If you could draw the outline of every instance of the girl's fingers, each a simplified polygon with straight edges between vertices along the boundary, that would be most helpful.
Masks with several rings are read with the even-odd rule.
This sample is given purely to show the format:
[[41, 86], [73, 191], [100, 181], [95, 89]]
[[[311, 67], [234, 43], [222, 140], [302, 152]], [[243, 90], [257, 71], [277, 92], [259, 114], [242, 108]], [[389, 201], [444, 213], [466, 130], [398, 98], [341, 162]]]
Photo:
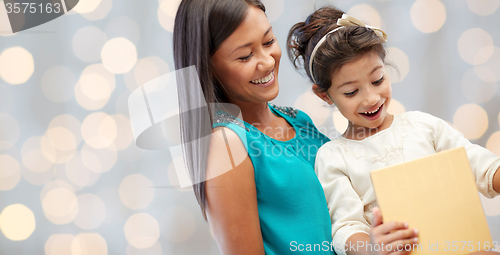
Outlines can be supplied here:
[[380, 238], [380, 241], [385, 243], [387, 244], [400, 240], [407, 240], [405, 239], [412, 240], [418, 237], [418, 231], [415, 229], [407, 229], [403, 230], [399, 230], [385, 235]]
[[378, 207], [374, 207], [372, 211], [373, 218], [372, 223], [372, 227], [375, 227], [381, 224], [382, 224], [383, 221], [381, 213], [379, 208]]
[[403, 230], [408, 228], [408, 224], [403, 222], [387, 222], [374, 227], [372, 227], [372, 232], [377, 235], [384, 235], [389, 233], [395, 230]]

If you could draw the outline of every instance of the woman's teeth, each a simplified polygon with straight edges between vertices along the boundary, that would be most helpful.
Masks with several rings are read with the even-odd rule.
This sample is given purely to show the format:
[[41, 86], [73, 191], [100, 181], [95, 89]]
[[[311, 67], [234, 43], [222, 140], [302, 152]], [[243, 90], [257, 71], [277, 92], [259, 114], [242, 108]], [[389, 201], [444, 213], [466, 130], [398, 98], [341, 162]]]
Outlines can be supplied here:
[[380, 109], [382, 105], [380, 106], [379, 107], [379, 108], [374, 111], [368, 112], [362, 112], [362, 114], [369, 115], [371, 115], [377, 113]]
[[274, 71], [272, 72], [268, 75], [262, 78], [255, 80], [249, 82], [256, 84], [260, 84], [269, 82], [272, 78], [274, 74]]

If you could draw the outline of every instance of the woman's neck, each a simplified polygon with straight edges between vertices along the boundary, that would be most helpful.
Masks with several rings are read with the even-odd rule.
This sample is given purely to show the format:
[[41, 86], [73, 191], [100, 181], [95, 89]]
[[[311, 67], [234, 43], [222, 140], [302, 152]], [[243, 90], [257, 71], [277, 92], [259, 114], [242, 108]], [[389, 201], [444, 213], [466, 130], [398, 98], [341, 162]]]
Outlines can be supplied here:
[[243, 120], [257, 128], [261, 132], [274, 139], [285, 141], [289, 140], [295, 137], [295, 130], [285, 119], [275, 115], [268, 106], [267, 102], [263, 103], [255, 104], [238, 104], [241, 110]]
[[267, 102], [263, 103], [253, 104], [238, 104], [244, 121], [258, 128], [271, 126], [272, 123], [275, 116], [271, 111], [268, 106]]

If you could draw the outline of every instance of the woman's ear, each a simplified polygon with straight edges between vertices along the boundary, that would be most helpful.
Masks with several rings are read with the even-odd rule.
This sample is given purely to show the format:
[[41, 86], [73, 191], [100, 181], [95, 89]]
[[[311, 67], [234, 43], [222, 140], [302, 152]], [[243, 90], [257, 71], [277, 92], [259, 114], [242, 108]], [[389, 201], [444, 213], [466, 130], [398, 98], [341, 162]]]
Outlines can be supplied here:
[[315, 94], [324, 101], [330, 105], [333, 105], [334, 103], [331, 99], [327, 93], [328, 92], [321, 92], [323, 91], [317, 84], [313, 84], [312, 89]]

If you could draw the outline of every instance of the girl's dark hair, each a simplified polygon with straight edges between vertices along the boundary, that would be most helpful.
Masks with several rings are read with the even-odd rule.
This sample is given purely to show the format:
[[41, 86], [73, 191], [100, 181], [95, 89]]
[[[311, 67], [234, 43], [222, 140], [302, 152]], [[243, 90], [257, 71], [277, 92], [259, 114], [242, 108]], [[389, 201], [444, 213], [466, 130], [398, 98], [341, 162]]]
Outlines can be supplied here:
[[330, 31], [338, 27], [337, 21], [345, 13], [331, 6], [327, 6], [317, 10], [308, 17], [305, 22], [300, 22], [294, 25], [289, 32], [287, 40], [287, 52], [290, 59], [294, 66], [298, 70], [302, 66], [305, 70], [310, 80], [314, 83], [311, 75], [313, 75], [319, 87], [320, 92], [325, 92], [330, 88], [332, 79], [336, 73], [343, 65], [356, 59], [369, 52], [373, 52], [379, 56], [385, 64], [386, 52], [384, 46], [384, 40], [379, 37], [373, 30], [360, 26], [346, 27], [340, 29], [330, 34], [316, 52], [314, 56], [313, 67], [313, 74], [309, 72], [309, 64], [312, 52], [318, 41]]
[[[199, 84], [185, 77], [181, 83], [177, 78], [180, 110], [181, 141], [186, 165], [193, 181], [195, 195], [201, 208], [203, 216], [206, 220], [206, 193], [205, 180], [209, 139], [199, 139], [210, 137], [213, 123], [212, 114], [214, 105], [229, 102], [222, 85], [217, 79], [214, 73], [214, 67], [211, 58], [223, 42], [233, 33], [246, 17], [249, 6], [255, 6], [265, 12], [265, 8], [260, 0], [183, 0], [180, 4], [175, 19], [173, 37], [174, 64], [176, 70], [192, 66], [196, 67], [199, 80]], [[200, 102], [204, 99], [207, 104]], [[196, 109], [192, 106], [201, 106]], [[203, 96], [200, 92], [200, 84]]]

